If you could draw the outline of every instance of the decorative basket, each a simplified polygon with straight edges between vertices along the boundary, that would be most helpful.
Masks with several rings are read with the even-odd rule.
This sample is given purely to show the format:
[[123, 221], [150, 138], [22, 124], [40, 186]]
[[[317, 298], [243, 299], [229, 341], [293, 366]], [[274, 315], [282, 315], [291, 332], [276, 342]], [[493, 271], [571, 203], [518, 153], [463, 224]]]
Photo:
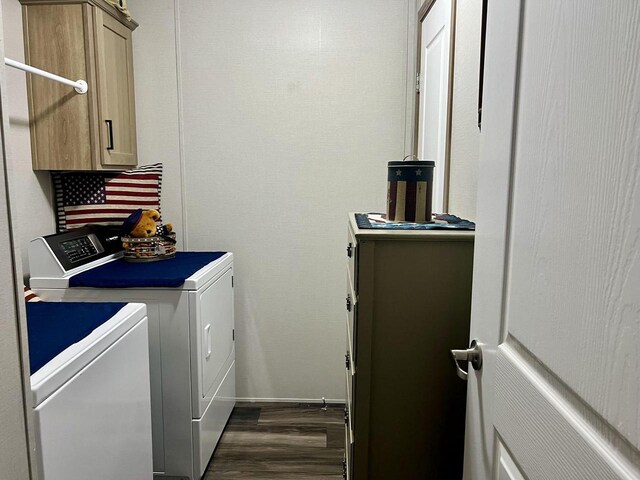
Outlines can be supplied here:
[[128, 236], [122, 236], [121, 240], [123, 244], [125, 261], [132, 262], [150, 262], [174, 258], [176, 254], [176, 234], [172, 232], [164, 236], [158, 236], [142, 238], [136, 238]]

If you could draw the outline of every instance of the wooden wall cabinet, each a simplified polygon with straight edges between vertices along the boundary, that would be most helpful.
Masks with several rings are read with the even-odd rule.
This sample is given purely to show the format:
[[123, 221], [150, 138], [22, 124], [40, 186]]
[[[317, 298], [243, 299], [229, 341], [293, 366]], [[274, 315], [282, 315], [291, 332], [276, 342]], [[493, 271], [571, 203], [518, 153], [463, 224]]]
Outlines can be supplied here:
[[104, 0], [21, 0], [23, 7], [25, 63], [74, 80], [85, 79], [90, 87], [86, 95], [77, 94], [71, 87], [34, 75], [27, 75], [33, 166], [33, 170], [92, 170], [121, 169], [137, 165], [135, 108], [131, 33], [138, 26]]
[[467, 348], [469, 336], [474, 233], [466, 231], [387, 231], [359, 229], [352, 213], [349, 224], [347, 254], [348, 259], [346, 305], [347, 317], [345, 439], [346, 447], [344, 478], [357, 480], [408, 479], [442, 479], [453, 480], [462, 478], [466, 397], [466, 383], [457, 376], [449, 350]]

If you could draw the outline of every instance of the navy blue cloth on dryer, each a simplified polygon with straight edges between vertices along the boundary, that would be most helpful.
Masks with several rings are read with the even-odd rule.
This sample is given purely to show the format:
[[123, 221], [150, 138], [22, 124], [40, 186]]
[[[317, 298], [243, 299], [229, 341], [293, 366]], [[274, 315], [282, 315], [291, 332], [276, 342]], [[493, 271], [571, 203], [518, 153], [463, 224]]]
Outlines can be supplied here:
[[59, 302], [26, 302], [28, 341], [30, 365], [30, 374], [34, 373], [71, 345], [82, 340], [98, 327], [110, 319], [127, 304], [125, 303], [91, 303]]
[[186, 279], [205, 266], [223, 256], [227, 252], [177, 252], [175, 258], [145, 263], [134, 263], [128, 262], [123, 259], [116, 260], [75, 275], [69, 279], [69, 287], [118, 288], [145, 288], [154, 287], [158, 288], [167, 287], [173, 288], [180, 287]]

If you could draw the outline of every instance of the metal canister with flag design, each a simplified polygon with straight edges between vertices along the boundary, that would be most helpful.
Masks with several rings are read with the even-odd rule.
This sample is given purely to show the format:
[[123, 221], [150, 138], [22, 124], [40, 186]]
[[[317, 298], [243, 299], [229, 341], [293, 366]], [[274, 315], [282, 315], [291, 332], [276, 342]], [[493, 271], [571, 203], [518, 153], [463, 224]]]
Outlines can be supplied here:
[[387, 219], [394, 221], [421, 222], [432, 222], [432, 196], [434, 161], [423, 161], [411, 160], [409, 161], [388, 161]]

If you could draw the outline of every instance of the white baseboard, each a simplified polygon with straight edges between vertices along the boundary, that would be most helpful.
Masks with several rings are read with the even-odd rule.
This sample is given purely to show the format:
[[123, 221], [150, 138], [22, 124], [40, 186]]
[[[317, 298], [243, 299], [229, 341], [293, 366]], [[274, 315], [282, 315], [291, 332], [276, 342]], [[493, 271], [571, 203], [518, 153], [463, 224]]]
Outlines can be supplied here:
[[[322, 404], [322, 399], [314, 398], [269, 398], [237, 397], [236, 400], [238, 402], [257, 403], [303, 403]], [[345, 404], [345, 399], [325, 399], [327, 404]]]

